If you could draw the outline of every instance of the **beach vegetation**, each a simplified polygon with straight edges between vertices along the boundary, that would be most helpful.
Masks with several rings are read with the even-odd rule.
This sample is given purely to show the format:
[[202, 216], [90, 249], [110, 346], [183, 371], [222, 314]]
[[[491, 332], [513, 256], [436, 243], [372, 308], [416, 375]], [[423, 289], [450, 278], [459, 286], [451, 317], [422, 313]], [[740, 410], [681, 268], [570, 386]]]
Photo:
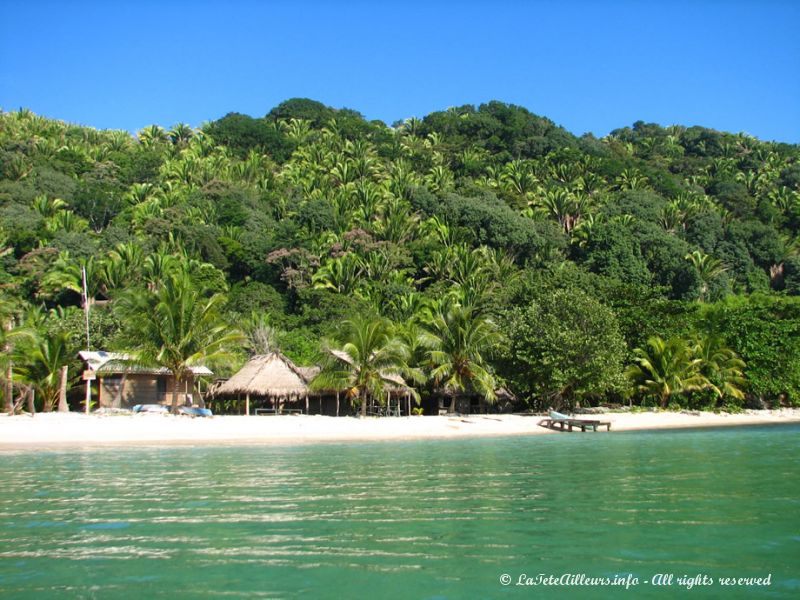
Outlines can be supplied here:
[[[231, 112], [196, 129], [184, 123], [146, 125], [136, 134], [98, 130], [41, 117], [27, 110], [0, 112], [0, 293], [4, 299], [3, 377], [29, 386], [86, 345], [84, 304], [90, 305], [90, 349], [121, 349], [184, 374], [188, 365], [232, 355], [217, 368], [223, 378], [250, 354], [277, 346], [302, 367], [329, 360], [329, 373], [341, 372], [360, 407], [383, 394], [371, 352], [388, 360], [377, 371], [398, 372], [428, 404], [479, 397], [487, 409], [497, 387], [506, 386], [520, 409], [618, 402], [690, 406], [776, 406], [800, 404], [800, 147], [699, 127], [664, 126], [640, 121], [601, 137], [577, 136], [527, 109], [498, 101], [454, 107], [389, 125], [309, 99], [294, 98], [254, 116]], [[373, 340], [373, 346], [344, 351], [357, 329]], [[71, 374], [69, 401], [76, 408], [83, 398]], [[352, 365], [337, 361], [328, 350], [346, 352]], [[4, 403], [20, 393], [3, 388]], [[33, 337], [14, 338], [22, 327]], [[52, 399], [52, 387], [36, 393]], [[40, 316], [24, 318], [34, 305]]]

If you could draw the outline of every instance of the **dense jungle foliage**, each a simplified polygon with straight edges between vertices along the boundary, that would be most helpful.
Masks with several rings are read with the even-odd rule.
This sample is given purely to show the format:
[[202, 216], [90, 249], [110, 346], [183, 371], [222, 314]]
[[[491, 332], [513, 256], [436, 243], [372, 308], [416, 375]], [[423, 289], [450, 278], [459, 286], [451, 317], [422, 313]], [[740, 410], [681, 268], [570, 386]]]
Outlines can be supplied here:
[[[306, 99], [291, 99], [260, 117], [231, 113], [196, 130], [184, 124], [145, 127], [135, 137], [124, 131], [102, 131], [43, 118], [25, 110], [0, 113], [0, 308], [4, 374], [35, 389], [45, 410], [56, 402], [60, 366], [70, 365], [73, 406], [80, 405], [78, 350], [86, 348], [81, 272], [87, 272], [91, 349], [126, 349], [177, 372], [202, 357], [224, 376], [250, 355], [278, 348], [302, 366], [321, 362], [358, 403], [387, 383], [381, 373], [402, 373], [423, 399], [479, 396], [492, 404], [499, 388], [512, 391], [518, 408], [613, 402], [692, 407], [774, 406], [800, 403], [800, 147], [702, 128], [636, 123], [598, 139], [589, 134], [579, 137], [521, 107], [496, 102], [454, 108], [388, 125]], [[350, 359], [333, 365], [331, 348], [346, 352]], [[4, 385], [6, 408], [18, 393]], [[147, 314], [157, 315], [159, 327], [146, 327]]]

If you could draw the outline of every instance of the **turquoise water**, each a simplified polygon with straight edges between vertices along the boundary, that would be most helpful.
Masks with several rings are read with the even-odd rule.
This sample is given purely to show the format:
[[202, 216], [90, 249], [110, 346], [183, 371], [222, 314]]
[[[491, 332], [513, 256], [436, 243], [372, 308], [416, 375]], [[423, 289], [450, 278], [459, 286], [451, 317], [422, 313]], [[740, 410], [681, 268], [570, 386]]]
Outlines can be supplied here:
[[[267, 447], [190, 447], [6, 453], [0, 455], [0, 598], [612, 598], [800, 598], [800, 426], [777, 427], [650, 433], [576, 434], [479, 440]], [[521, 575], [639, 578], [631, 587], [516, 585]], [[769, 586], [687, 587], [677, 583], [685, 575], [714, 577], [771, 577]], [[672, 585], [653, 586], [657, 574], [673, 574]], [[511, 578], [511, 585], [500, 584], [504, 573]]]

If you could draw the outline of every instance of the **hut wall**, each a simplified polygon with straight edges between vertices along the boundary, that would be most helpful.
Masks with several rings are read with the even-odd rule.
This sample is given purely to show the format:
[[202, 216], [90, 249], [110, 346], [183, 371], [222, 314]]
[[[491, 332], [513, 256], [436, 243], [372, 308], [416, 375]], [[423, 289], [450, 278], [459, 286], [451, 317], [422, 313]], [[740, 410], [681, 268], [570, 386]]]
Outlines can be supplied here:
[[[120, 402], [119, 408], [130, 408], [138, 404], [161, 404], [170, 405], [172, 400], [172, 387], [174, 378], [170, 376], [147, 374], [128, 374], [125, 380], [124, 387]], [[101, 378], [99, 388], [99, 407], [113, 407], [120, 386], [122, 382], [122, 375], [114, 375]], [[178, 396], [178, 405], [186, 404], [187, 396], [185, 389], [195, 402], [197, 401], [196, 394], [192, 395], [194, 382], [191, 376], [186, 382], [181, 384]]]
[[[157, 376], [142, 374], [128, 374], [124, 381], [124, 385], [118, 408], [129, 408], [136, 404], [157, 403]], [[100, 382], [99, 406], [104, 407], [114, 407], [114, 403], [123, 381], [123, 375], [104, 376]]]

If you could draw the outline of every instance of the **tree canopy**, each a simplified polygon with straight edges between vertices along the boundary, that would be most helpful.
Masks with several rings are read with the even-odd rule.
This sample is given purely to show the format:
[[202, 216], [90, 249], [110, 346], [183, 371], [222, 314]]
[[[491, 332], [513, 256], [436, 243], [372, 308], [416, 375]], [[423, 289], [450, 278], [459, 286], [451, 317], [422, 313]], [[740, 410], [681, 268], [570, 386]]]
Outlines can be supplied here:
[[[523, 405], [558, 396], [571, 401], [645, 401], [643, 383], [622, 390], [621, 366], [642, 365], [649, 338], [678, 339], [689, 349], [699, 340], [724, 335], [714, 356], [742, 361], [741, 378], [730, 370], [732, 388], [719, 379], [731, 362], [702, 375], [724, 392], [724, 399], [687, 384], [668, 401], [691, 404], [700, 396], [724, 403], [800, 403], [799, 354], [794, 346], [800, 302], [800, 147], [705, 128], [637, 122], [601, 138], [578, 137], [525, 108], [499, 102], [456, 107], [387, 125], [350, 109], [329, 107], [311, 99], [293, 98], [254, 117], [232, 112], [197, 129], [184, 124], [146, 126], [136, 134], [92, 129], [41, 117], [27, 110], [0, 113], [0, 294], [11, 315], [3, 327], [30, 331], [47, 373], [71, 360], [81, 343], [82, 272], [86, 269], [94, 347], [124, 348], [132, 322], [124, 300], [134, 288], [155, 298], [178, 271], [186, 273], [198, 302], [212, 299], [221, 324], [267, 323], [282, 350], [301, 365], [320, 361], [320, 339], [335, 339], [343, 320], [386, 320], [394, 338], [402, 339], [427, 379], [422, 394], [438, 394], [443, 386], [491, 398], [489, 387], [507, 385]], [[466, 370], [454, 365], [449, 334], [478, 325], [484, 328]], [[35, 370], [24, 356], [9, 362], [20, 377]], [[493, 324], [507, 340], [509, 352], [494, 352]], [[428, 320], [445, 297], [452, 300], [451, 308]]]

